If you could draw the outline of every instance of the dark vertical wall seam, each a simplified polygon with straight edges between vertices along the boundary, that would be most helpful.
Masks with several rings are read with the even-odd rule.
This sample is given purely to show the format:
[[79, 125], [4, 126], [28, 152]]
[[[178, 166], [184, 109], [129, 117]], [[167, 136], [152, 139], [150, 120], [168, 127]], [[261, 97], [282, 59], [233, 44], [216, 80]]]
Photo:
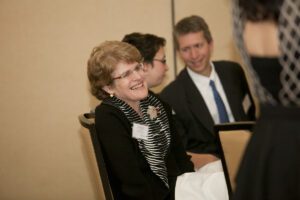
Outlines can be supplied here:
[[173, 32], [175, 24], [175, 3], [174, 1], [176, 0], [171, 0], [171, 14], [172, 30], [172, 35], [171, 39], [172, 37], [173, 47], [173, 57], [174, 61], [173, 59], [174, 65], [174, 78], [176, 78], [177, 74], [177, 57], [176, 50], [174, 42]]

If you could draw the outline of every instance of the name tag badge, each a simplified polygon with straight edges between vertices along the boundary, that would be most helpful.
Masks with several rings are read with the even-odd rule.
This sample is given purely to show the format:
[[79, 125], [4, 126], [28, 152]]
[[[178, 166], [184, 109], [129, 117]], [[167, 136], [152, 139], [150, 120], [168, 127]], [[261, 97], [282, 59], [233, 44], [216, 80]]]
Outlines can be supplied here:
[[251, 106], [251, 101], [249, 95], [247, 94], [244, 98], [242, 103], [244, 111], [247, 113], [249, 109]]
[[148, 130], [150, 128], [146, 125], [139, 124], [135, 123], [133, 123], [132, 132], [132, 137], [138, 139], [148, 140]]

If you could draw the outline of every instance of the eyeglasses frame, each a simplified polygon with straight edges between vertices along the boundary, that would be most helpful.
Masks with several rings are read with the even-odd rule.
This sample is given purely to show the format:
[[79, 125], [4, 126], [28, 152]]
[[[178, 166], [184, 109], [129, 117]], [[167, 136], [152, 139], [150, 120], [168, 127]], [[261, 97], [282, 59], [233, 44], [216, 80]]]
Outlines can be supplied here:
[[124, 72], [120, 75], [116, 77], [113, 77], [112, 80], [123, 79], [127, 78], [128, 77], [135, 72], [139, 73], [141, 69], [142, 70], [144, 71], [144, 66], [143, 62], [139, 62], [134, 68], [135, 69], [128, 70]]

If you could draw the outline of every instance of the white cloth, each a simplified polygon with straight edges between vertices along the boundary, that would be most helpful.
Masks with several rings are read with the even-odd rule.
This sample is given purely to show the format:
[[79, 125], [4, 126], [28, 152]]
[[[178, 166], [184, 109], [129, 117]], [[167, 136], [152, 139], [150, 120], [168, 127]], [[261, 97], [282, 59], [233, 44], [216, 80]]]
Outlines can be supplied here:
[[182, 175], [177, 177], [177, 180], [175, 190], [175, 200], [229, 200], [228, 193], [225, 178], [223, 171], [222, 164], [220, 160], [207, 164], [195, 172], [190, 173], [186, 173]]

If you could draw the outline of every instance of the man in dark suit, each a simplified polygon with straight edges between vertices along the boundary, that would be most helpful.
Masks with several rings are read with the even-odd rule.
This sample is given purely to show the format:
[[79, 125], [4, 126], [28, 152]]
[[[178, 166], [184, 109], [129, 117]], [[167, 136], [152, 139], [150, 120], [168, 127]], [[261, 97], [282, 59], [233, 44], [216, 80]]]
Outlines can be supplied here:
[[161, 98], [171, 105], [175, 113], [175, 118], [178, 128], [179, 133], [182, 135], [184, 144], [187, 152], [191, 155], [196, 169], [208, 163], [218, 159], [219, 153], [216, 142], [216, 138], [213, 132], [214, 124], [239, 121], [254, 120], [255, 116], [255, 109], [244, 72], [240, 65], [234, 62], [226, 61], [219, 61], [213, 62], [210, 60], [213, 49], [213, 40], [208, 26], [203, 18], [198, 16], [190, 16], [181, 20], [176, 24], [174, 32], [175, 44], [179, 55], [184, 62], [186, 66], [180, 73], [177, 78], [166, 87], [161, 93]]

